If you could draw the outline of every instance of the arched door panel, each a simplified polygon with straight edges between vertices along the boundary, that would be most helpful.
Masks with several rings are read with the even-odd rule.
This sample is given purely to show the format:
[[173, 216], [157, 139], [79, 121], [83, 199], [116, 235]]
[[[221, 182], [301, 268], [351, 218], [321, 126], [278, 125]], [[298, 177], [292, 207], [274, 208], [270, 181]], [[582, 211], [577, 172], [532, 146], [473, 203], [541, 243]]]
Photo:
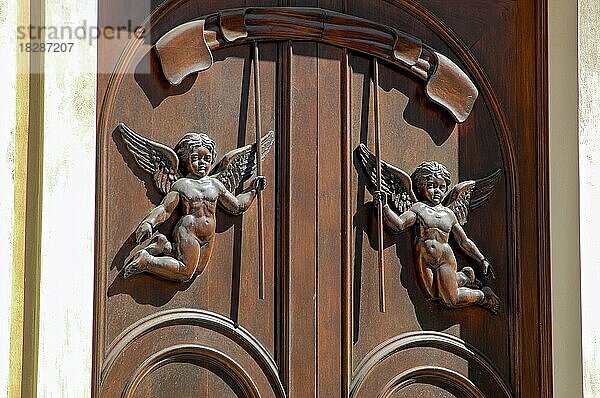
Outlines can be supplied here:
[[[517, 18], [512, 12], [517, 3], [497, 4], [477, 13], [472, 2], [465, 2], [466, 27], [454, 8], [438, 2], [423, 4], [396, 1], [299, 4], [168, 2], [157, 7], [141, 25], [143, 34], [125, 43], [99, 43], [100, 66], [115, 70], [99, 82], [97, 254], [94, 394], [101, 396], [166, 396], [196, 391], [201, 396], [414, 396], [416, 392], [438, 396], [529, 396], [532, 381], [547, 377], [546, 347], [538, 344], [546, 331], [542, 309], [548, 294], [540, 278], [535, 267], [545, 268], [543, 222], [543, 180], [539, 198], [519, 194], [545, 165], [530, 154], [543, 155], [543, 129], [525, 130], [523, 126], [537, 126], [532, 96], [517, 96], [517, 82], [530, 91], [540, 86], [533, 66], [506, 63], [491, 50], [510, 58], [515, 50], [534, 51], [536, 38], [517, 40], [513, 30], [534, 22], [534, 8]], [[267, 182], [260, 215], [255, 201], [241, 216], [216, 209], [214, 235], [194, 235], [211, 242], [212, 253], [205, 268], [183, 283], [145, 272], [124, 279], [125, 270], [136, 250], [136, 229], [164, 196], [140, 160], [123, 137], [119, 125], [123, 122], [141, 136], [172, 148], [187, 131], [206, 132], [216, 143], [217, 158], [256, 141], [257, 97], [262, 135], [274, 130], [274, 141], [261, 167]], [[453, 237], [449, 242], [460, 270], [475, 268], [472, 289], [482, 292], [481, 283], [494, 291], [501, 306], [497, 314], [476, 305], [450, 309], [423, 286], [417, 266], [416, 228], [399, 234], [380, 233], [368, 175], [361, 174], [360, 144], [377, 153], [377, 140], [382, 161], [410, 173], [425, 159], [445, 164], [453, 184], [470, 179], [490, 181], [492, 188], [470, 213], [464, 231], [495, 269], [495, 279], [487, 280], [473, 259]], [[156, 230], [176, 245], [173, 235], [190, 209], [179, 205]], [[183, 249], [160, 252], [157, 256], [178, 258]], [[119, 20], [117, 11], [103, 11], [107, 22]], [[260, 262], [264, 265], [264, 299], [261, 294]], [[248, 183], [232, 191], [236, 196], [253, 186]], [[206, 199], [185, 199], [197, 207]], [[259, 70], [260, 95], [254, 82]], [[493, 37], [505, 39], [505, 49]], [[258, 48], [259, 63], [252, 61]]]

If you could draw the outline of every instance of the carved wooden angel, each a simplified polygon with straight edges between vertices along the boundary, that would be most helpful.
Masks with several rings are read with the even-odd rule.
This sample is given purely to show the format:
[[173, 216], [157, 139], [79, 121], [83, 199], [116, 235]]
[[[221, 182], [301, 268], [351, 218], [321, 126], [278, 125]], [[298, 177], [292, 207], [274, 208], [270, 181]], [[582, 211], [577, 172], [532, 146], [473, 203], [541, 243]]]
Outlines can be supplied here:
[[[124, 143], [138, 165], [152, 176], [156, 187], [165, 195], [160, 204], [148, 213], [136, 230], [137, 245], [125, 261], [124, 279], [138, 273], [148, 272], [171, 281], [183, 282], [192, 278], [195, 273], [202, 273], [212, 253], [216, 224], [216, 209], [217, 203], [227, 212], [235, 215], [242, 213], [250, 207], [259, 191], [265, 189], [266, 181], [263, 176], [257, 176], [251, 183], [249, 188], [235, 197], [233, 193], [238, 186], [251, 177], [256, 169], [256, 143], [228, 152], [216, 166], [212, 168], [216, 156], [215, 143], [208, 135], [201, 133], [186, 133], [173, 149], [142, 137], [122, 123], [117, 128]], [[181, 206], [182, 214], [171, 233], [171, 240], [155, 229], [169, 218], [177, 206]], [[274, 141], [274, 133], [270, 132], [261, 139], [262, 159], [266, 157]]]
[[363, 143], [357, 150], [359, 164], [369, 181], [368, 188], [373, 195], [375, 204], [382, 204], [384, 223], [393, 234], [415, 225], [415, 238], [416, 268], [422, 284], [430, 298], [438, 301], [447, 308], [456, 308], [474, 305], [479, 305], [494, 313], [498, 313], [500, 301], [489, 286], [481, 287], [481, 282], [476, 279], [474, 270], [466, 265], [459, 271], [453, 249], [448, 242], [451, 233], [461, 250], [478, 263], [485, 277], [495, 277], [490, 263], [471, 240], [467, 236], [462, 226], [466, 223], [469, 211], [481, 205], [489, 197], [499, 177], [499, 170], [481, 180], [460, 182], [450, 190], [450, 174], [446, 167], [436, 161], [422, 162], [410, 176], [403, 171], [382, 161], [381, 170], [382, 182], [380, 191], [376, 191], [375, 157]]

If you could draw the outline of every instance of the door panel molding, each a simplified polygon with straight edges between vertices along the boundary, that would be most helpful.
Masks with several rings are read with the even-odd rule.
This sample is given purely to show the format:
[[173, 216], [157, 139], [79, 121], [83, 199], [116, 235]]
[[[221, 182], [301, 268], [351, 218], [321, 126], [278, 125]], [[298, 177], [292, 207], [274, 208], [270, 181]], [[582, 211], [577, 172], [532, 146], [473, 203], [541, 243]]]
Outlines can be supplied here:
[[[286, 395], [278, 374], [278, 368], [270, 354], [252, 334], [226, 317], [208, 311], [189, 309], [181, 309], [158, 312], [139, 321], [122, 332], [110, 345], [101, 372], [101, 396], [118, 393], [131, 397], [136, 387], [148, 374], [170, 362], [188, 362], [200, 366], [204, 359], [210, 358], [218, 369], [225, 369], [236, 382], [236, 386], [252, 396], [264, 396], [285, 397]], [[233, 350], [228, 344], [214, 344], [210, 346], [185, 344], [186, 340], [172, 330], [179, 329], [201, 341], [218, 341], [218, 337], [210, 337], [216, 334], [239, 347]], [[248, 359], [241, 363], [226, 353], [240, 349], [257, 364], [259, 368], [248, 366]], [[142, 340], [154, 340], [158, 342], [151, 352], [139, 349]], [[132, 364], [136, 365], [136, 370], [130, 378], [123, 378]], [[263, 380], [267, 382], [257, 386], [247, 380]], [[265, 391], [265, 385], [270, 387], [269, 391]], [[251, 395], [256, 390], [260, 394]]]
[[166, 365], [173, 363], [188, 363], [211, 370], [215, 373], [227, 376], [228, 383], [236, 395], [251, 398], [258, 398], [262, 396], [268, 396], [265, 393], [261, 394], [249, 374], [234, 360], [223, 353], [212, 348], [199, 345], [185, 344], [181, 344], [164, 349], [147, 358], [133, 373], [123, 390], [122, 395], [123, 398], [131, 398], [135, 396], [136, 390], [145, 378], [155, 371]]
[[[385, 370], [384, 362], [394, 360], [393, 356], [414, 355], [415, 349], [432, 347], [459, 357], [469, 362], [477, 363], [477, 371], [483, 373], [486, 380], [482, 385], [489, 386], [490, 390], [484, 389], [481, 396], [496, 397], [513, 397], [511, 390], [506, 384], [502, 377], [486, 357], [474, 347], [459, 338], [443, 333], [424, 331], [404, 334], [391, 339], [383, 343], [371, 351], [356, 368], [351, 386], [351, 397], [369, 396], [361, 393], [362, 384], [369, 384], [370, 375], [376, 375], [376, 378], [382, 377], [381, 372]], [[432, 370], [437, 369], [448, 374], [458, 374], [461, 379], [468, 379], [468, 375], [463, 375], [461, 370], [443, 368], [441, 362], [434, 362], [428, 367], [407, 369], [403, 371], [397, 367], [393, 367], [397, 376], [392, 375], [382, 376], [390, 378], [389, 384], [382, 391], [390, 391], [400, 386], [417, 373], [425, 376], [431, 374], [427, 369]], [[448, 361], [448, 366], [452, 367], [452, 361]], [[387, 392], [379, 396], [390, 396]], [[402, 354], [405, 351], [414, 351], [411, 353]], [[365, 391], [371, 391], [367, 387]], [[382, 370], [378, 370], [381, 365]]]

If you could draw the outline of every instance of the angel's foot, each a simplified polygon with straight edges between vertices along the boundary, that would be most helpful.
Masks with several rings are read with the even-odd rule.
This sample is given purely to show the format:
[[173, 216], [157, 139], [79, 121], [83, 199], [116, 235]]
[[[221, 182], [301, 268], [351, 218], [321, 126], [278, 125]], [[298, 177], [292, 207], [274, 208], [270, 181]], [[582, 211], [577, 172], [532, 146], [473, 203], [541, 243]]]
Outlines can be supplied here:
[[165, 235], [161, 234], [157, 236], [156, 248], [157, 252], [166, 255], [170, 255], [172, 251], [172, 245], [166, 237]]
[[461, 271], [467, 278], [469, 282], [473, 282], [475, 279], [475, 273], [472, 267], [464, 267], [463, 268]]
[[472, 267], [464, 267], [461, 271], [457, 272], [457, 281], [459, 287], [467, 287], [473, 289], [481, 289], [482, 285], [480, 281], [476, 279], [475, 272]]
[[148, 266], [150, 254], [147, 251], [142, 249], [136, 253], [130, 262], [126, 264], [123, 275], [124, 279], [126, 279], [135, 274], [141, 273], [146, 271]]
[[487, 309], [494, 314], [498, 314], [500, 307], [500, 300], [497, 295], [493, 292], [491, 288], [486, 286], [481, 289], [484, 294], [484, 301], [480, 304], [482, 307]]

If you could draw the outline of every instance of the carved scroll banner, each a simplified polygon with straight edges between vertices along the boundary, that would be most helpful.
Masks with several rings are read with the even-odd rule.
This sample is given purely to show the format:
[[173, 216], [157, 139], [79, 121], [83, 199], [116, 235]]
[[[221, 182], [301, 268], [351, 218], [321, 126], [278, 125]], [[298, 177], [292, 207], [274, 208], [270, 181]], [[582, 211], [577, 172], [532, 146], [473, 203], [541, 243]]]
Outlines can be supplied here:
[[458, 123], [462, 123], [467, 119], [478, 96], [478, 90], [466, 74], [450, 60], [407, 33], [363, 19], [327, 10], [289, 7], [275, 8], [248, 8], [223, 11], [200, 20], [186, 23], [175, 28], [160, 38], [155, 45], [165, 76], [171, 84], [178, 85], [187, 75], [209, 69], [213, 62], [212, 52], [222, 48], [254, 41], [275, 40], [311, 40], [342, 47], [348, 47], [400, 67], [426, 81], [426, 93], [429, 99], [446, 109]]

